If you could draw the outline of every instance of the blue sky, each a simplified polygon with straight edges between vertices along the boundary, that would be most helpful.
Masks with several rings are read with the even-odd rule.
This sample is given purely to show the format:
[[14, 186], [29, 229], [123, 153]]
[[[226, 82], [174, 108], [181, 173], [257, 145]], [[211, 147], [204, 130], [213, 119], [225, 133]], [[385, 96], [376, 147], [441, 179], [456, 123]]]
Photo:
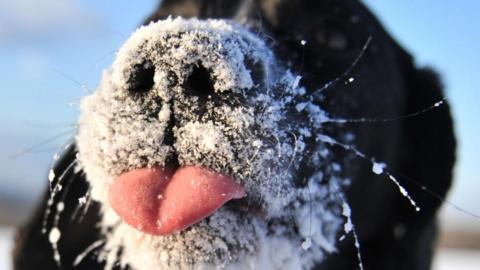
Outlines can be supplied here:
[[[78, 99], [85, 94], [82, 88], [95, 89], [102, 72], [113, 60], [115, 51], [150, 11], [157, 5], [157, 1], [112, 1], [72, 1], [50, 0], [39, 1], [29, 0], [5, 0], [0, 2], [0, 79], [2, 83], [0, 94], [0, 125], [2, 129], [0, 136], [0, 196], [21, 196], [34, 199], [44, 187], [47, 168], [54, 149], [69, 139], [67, 135], [33, 152], [13, 158], [15, 154], [53, 136], [72, 130], [78, 113]], [[480, 75], [477, 70], [480, 62], [480, 20], [477, 13], [480, 9], [480, 1], [463, 1], [459, 2], [426, 0], [422, 1], [397, 1], [369, 0], [365, 2], [370, 6], [394, 37], [415, 56], [419, 65], [432, 65], [442, 74], [453, 111], [459, 143], [459, 157], [456, 173], [457, 181], [450, 200], [469, 210], [480, 213], [480, 205], [475, 198], [480, 190], [479, 173], [480, 148], [477, 141], [480, 136], [480, 123], [477, 119], [480, 114], [478, 83]], [[471, 223], [469, 218], [453, 210], [447, 208], [449, 217]]]

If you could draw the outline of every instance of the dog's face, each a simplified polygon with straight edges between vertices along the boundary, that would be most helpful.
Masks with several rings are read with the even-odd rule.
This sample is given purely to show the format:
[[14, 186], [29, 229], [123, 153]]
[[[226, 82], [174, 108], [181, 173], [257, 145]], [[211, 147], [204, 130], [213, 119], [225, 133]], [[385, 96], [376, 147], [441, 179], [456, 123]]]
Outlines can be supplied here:
[[[349, 202], [356, 213], [359, 235], [354, 242], [368, 242], [370, 247], [380, 246], [375, 241], [396, 243], [390, 233], [412, 220], [412, 231], [424, 229], [419, 224], [431, 224], [431, 218], [438, 205], [414, 193], [427, 217], [413, 216], [414, 211], [394, 186], [388, 186], [372, 176], [372, 163], [374, 173], [383, 173], [384, 166], [369, 156], [375, 156], [415, 177], [425, 177], [419, 164], [431, 162], [416, 159], [430, 154], [431, 136], [421, 134], [430, 127], [397, 121], [387, 126], [348, 126], [348, 121], [334, 117], [352, 118], [402, 115], [429, 105], [441, 98], [441, 92], [431, 74], [416, 72], [407, 54], [396, 45], [358, 1], [341, 1], [233, 1], [228, 5], [205, 1], [167, 1], [153, 18], [162, 20], [140, 28], [127, 41], [119, 51], [111, 68], [105, 72], [97, 92], [83, 98], [77, 138], [79, 168], [83, 171], [90, 186], [92, 199], [100, 203], [102, 210], [101, 228], [106, 239], [101, 257], [106, 259], [108, 268], [115, 264], [120, 253], [120, 264], [137, 269], [209, 269], [213, 267], [232, 269], [311, 269], [330, 259], [330, 254], [355, 244], [340, 239], [352, 230]], [[452, 159], [450, 147], [435, 164], [445, 164], [435, 173], [440, 180], [430, 186], [441, 195], [448, 189]], [[442, 124], [445, 136], [437, 140], [453, 147], [451, 126]], [[230, 18], [234, 20], [166, 18], [169, 14], [207, 18]], [[355, 252], [344, 265], [347, 270], [359, 263]], [[427, 89], [419, 99], [412, 93], [418, 89]], [[355, 157], [371, 162], [362, 168]], [[450, 123], [447, 108], [442, 116]], [[353, 145], [369, 154], [358, 152]], [[343, 192], [348, 185], [351, 193]]]
[[243, 27], [231, 22], [219, 20], [187, 20], [179, 18], [160, 21], [139, 29], [121, 48], [111, 69], [105, 72], [99, 89], [83, 100], [77, 140], [80, 163], [92, 188], [92, 198], [102, 203], [104, 213], [103, 226], [110, 227], [106, 249], [113, 253], [123, 248], [123, 261], [138, 269], [208, 267], [214, 266], [255, 268], [266, 267], [274, 269], [310, 267], [323, 258], [324, 251], [334, 251], [336, 233], [342, 225], [339, 179], [332, 179], [326, 184], [323, 177], [335, 176], [340, 164], [332, 164], [331, 174], [319, 171], [330, 153], [317, 138], [326, 115], [298, 83], [299, 79], [279, 64], [265, 43]]

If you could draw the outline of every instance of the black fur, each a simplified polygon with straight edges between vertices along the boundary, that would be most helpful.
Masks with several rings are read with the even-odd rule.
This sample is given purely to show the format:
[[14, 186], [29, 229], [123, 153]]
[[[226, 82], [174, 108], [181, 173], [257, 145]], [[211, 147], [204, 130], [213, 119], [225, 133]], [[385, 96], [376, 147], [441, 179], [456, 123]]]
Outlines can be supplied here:
[[[371, 43], [350, 75], [355, 78], [354, 83], [346, 83], [342, 80], [326, 91], [326, 97], [321, 102], [323, 108], [334, 116], [346, 118], [370, 117], [379, 118], [403, 115], [421, 110], [443, 98], [442, 87], [434, 71], [416, 67], [411, 56], [406, 52], [388, 35], [370, 12], [358, 0], [315, 0], [293, 1], [280, 0], [190, 1], [165, 0], [163, 4], [146, 22], [161, 19], [170, 15], [187, 17], [196, 16], [203, 18], [234, 18], [244, 16], [248, 17], [248, 26], [269, 41], [278, 58], [303, 77], [301, 83], [313, 92], [333, 80], [350, 67], [367, 40], [371, 37]], [[434, 247], [436, 232], [436, 214], [441, 202], [422, 190], [423, 185], [443, 198], [450, 187], [455, 156], [455, 141], [449, 107], [445, 104], [437, 109], [412, 118], [382, 123], [368, 123], [348, 124], [348, 128], [356, 135], [355, 146], [364, 152], [386, 162], [422, 209], [417, 213], [393, 184], [382, 176], [373, 175], [370, 164], [360, 159], [345, 172], [352, 178], [352, 184], [347, 193], [347, 198], [352, 208], [353, 222], [357, 228], [365, 269], [407, 269], [412, 270], [429, 269]], [[74, 174], [72, 170], [65, 177], [64, 187], [71, 184], [70, 191], [66, 195], [66, 208], [60, 221], [62, 236], [59, 246], [62, 256], [63, 269], [70, 269], [75, 257], [90, 244], [101, 237], [95, 225], [98, 220], [98, 205], [93, 204], [81, 221], [70, 219], [77, 205], [77, 200], [88, 188], [82, 173]], [[46, 206], [47, 194], [31, 220], [19, 230], [14, 257], [14, 269], [57, 269], [47, 235], [41, 234], [41, 224]], [[338, 252], [331, 255], [318, 269], [358, 269], [356, 250], [351, 239], [339, 243]], [[72, 147], [58, 162], [55, 170], [61, 172], [74, 160], [76, 150]], [[102, 264], [97, 262], [94, 251], [76, 269], [102, 269]], [[324, 131], [333, 135], [339, 134], [339, 124], [329, 124]], [[346, 155], [345, 150], [337, 147], [337, 156]], [[306, 40], [307, 44], [302, 48], [300, 40]]]

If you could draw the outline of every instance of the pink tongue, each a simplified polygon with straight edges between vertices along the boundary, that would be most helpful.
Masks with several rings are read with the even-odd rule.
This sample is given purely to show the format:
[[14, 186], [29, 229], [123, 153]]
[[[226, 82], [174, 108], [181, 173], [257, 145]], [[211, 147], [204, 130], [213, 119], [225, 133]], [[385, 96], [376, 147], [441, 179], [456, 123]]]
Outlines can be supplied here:
[[230, 200], [245, 197], [245, 188], [229, 177], [197, 166], [187, 166], [177, 169], [159, 167], [139, 169], [122, 174], [112, 184], [109, 191], [109, 200], [112, 207], [125, 222], [144, 232], [156, 235], [168, 235], [188, 227], [213, 213], [225, 203]]

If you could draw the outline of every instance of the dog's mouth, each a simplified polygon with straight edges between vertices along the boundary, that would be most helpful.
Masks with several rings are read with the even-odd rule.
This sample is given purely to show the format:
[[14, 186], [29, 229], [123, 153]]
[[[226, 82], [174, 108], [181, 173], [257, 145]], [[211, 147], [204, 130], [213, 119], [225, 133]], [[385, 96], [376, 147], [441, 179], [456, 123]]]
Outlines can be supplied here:
[[151, 168], [140, 168], [119, 175], [112, 184], [109, 190], [109, 200], [112, 207], [124, 222], [145, 233], [156, 235], [169, 235], [187, 228], [212, 214], [228, 201], [245, 197], [246, 193], [244, 186], [238, 183], [231, 177], [200, 166], [183, 166], [179, 167], [171, 165], [165, 166], [155, 166]]

